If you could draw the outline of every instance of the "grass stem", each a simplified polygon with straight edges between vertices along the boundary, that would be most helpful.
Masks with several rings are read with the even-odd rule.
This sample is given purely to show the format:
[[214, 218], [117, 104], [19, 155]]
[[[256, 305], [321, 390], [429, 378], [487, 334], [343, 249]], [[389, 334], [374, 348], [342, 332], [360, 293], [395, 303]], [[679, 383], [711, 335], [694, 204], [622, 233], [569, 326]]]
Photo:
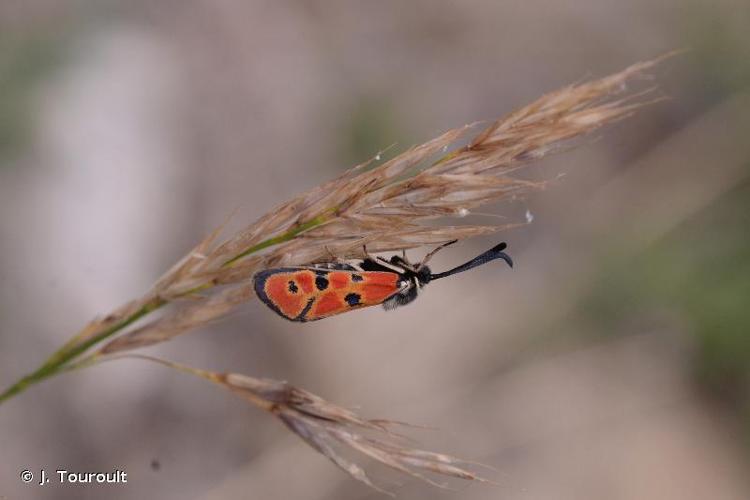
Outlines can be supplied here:
[[[167, 304], [167, 300], [157, 296], [145, 304], [138, 310], [126, 318], [82, 342], [76, 342], [78, 336], [73, 337], [54, 353], [36, 370], [20, 379], [0, 394], [0, 404], [24, 391], [29, 387], [64, 371], [69, 364], [86, 351], [124, 329], [144, 317]], [[276, 237], [267, 239], [251, 247], [225, 262], [223, 266], [227, 267], [247, 256], [274, 245], [289, 241], [301, 233], [317, 226], [326, 221], [326, 215], [320, 215]], [[212, 287], [211, 282], [196, 288], [201, 290]], [[191, 294], [192, 290], [184, 295]]]

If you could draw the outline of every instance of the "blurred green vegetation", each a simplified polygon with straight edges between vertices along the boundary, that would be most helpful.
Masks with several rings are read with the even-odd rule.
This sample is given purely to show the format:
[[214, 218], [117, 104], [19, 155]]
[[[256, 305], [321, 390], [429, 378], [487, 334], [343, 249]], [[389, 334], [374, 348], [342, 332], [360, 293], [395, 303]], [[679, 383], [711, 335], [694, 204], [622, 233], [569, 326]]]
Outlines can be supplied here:
[[39, 83], [45, 80], [49, 75], [62, 62], [66, 38], [59, 28], [20, 34], [6, 33], [0, 36], [0, 165], [22, 152], [28, 145], [33, 130], [34, 98]]
[[[581, 303], [577, 315], [588, 331], [601, 335], [615, 335], [644, 331], [644, 322], [678, 324], [678, 330], [688, 333], [693, 347], [692, 368], [697, 382], [707, 396], [732, 408], [743, 419], [750, 447], [750, 182], [745, 182], [682, 224], [661, 240], [634, 258], [618, 259], [616, 251], [608, 252], [595, 284]], [[705, 2], [692, 2], [686, 5], [689, 15], [685, 17], [684, 38], [689, 41], [687, 63], [692, 65], [692, 76], [686, 84], [700, 87], [691, 91], [690, 96], [703, 96], [705, 100], [684, 104], [700, 109], [750, 89], [750, 4], [740, 5], [731, 14]], [[747, 170], [750, 179], [750, 158], [746, 158]], [[716, 153], [720, 162], [721, 152]]]
[[686, 326], [695, 347], [693, 365], [696, 378], [707, 393], [736, 409], [747, 421], [747, 430], [750, 437], [750, 182], [746, 182], [680, 226], [663, 239], [633, 259], [608, 263], [579, 310], [594, 331], [616, 334], [635, 330], [627, 326], [640, 319], [668, 317]]
[[694, 95], [703, 96], [710, 100], [723, 98], [728, 94], [750, 87], [750, 2], [743, 5], [739, 2], [733, 6], [731, 13], [718, 7], [712, 3], [693, 0], [686, 5], [688, 15], [684, 17], [683, 38], [689, 41], [688, 49], [693, 60], [696, 78], [690, 80], [702, 86]]

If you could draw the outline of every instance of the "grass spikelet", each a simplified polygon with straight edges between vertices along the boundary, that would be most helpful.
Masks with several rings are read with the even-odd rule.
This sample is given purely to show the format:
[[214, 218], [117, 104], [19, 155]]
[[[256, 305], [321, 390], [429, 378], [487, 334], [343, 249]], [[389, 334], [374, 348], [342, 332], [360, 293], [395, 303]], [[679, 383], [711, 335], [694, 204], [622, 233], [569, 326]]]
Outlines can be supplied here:
[[390, 468], [442, 488], [447, 486], [432, 479], [419, 471], [471, 481], [490, 482], [465, 467], [472, 463], [449, 455], [421, 450], [399, 444], [405, 440], [390, 430], [400, 423], [388, 420], [365, 419], [350, 410], [331, 403], [307, 391], [278, 380], [252, 377], [235, 373], [217, 373], [190, 367], [154, 357], [134, 354], [124, 354], [109, 359], [123, 359], [132, 358], [149, 360], [203, 378], [221, 386], [279, 419], [286, 427], [352, 477], [383, 493], [392, 494], [376, 485], [361, 466], [345, 456], [345, 452], [355, 452]]

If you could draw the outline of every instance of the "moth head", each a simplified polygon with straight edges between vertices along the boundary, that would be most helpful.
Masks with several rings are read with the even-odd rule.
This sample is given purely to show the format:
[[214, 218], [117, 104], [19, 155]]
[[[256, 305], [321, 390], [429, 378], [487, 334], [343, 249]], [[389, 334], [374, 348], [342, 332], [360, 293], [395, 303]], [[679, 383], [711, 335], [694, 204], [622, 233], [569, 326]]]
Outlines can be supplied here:
[[426, 265], [422, 264], [417, 268], [416, 273], [416, 277], [419, 282], [423, 285], [429, 283], [432, 277], [431, 269]]

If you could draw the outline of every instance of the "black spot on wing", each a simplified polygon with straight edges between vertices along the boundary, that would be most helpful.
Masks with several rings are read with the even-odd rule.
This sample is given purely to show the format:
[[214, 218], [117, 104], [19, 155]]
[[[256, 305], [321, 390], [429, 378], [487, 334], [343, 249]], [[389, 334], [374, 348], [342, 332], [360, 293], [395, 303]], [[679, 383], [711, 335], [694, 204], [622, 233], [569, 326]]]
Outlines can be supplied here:
[[317, 277], [316, 275], [315, 283], [318, 290], [322, 291], [327, 289], [329, 285], [329, 283], [328, 279], [323, 276], [318, 275]]
[[360, 304], [361, 298], [362, 297], [358, 294], [354, 293], [350, 293], [345, 296], [345, 301], [352, 307], [357, 305]]
[[360, 282], [364, 280], [363, 276], [359, 274], [352, 274], [351, 277], [352, 282]]
[[295, 282], [296, 281], [290, 280], [288, 283], [288, 289], [290, 293], [296, 294], [298, 291], [299, 290]]

